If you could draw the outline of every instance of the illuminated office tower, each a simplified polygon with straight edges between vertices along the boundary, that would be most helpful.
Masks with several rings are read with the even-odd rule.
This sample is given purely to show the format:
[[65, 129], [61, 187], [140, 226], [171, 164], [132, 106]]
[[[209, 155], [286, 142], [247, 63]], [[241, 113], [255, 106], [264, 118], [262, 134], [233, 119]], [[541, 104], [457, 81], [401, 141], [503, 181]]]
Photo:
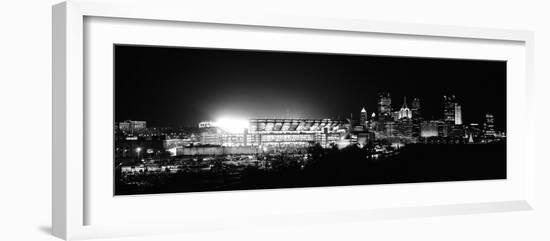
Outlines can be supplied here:
[[457, 102], [456, 104], [456, 99], [454, 95], [450, 95], [448, 96], [444, 96], [444, 116], [443, 120], [446, 122], [455, 123], [455, 113]]
[[396, 133], [396, 124], [395, 122], [390, 120], [391, 121], [387, 121], [383, 122], [383, 133], [385, 136], [386, 137], [394, 137]]
[[495, 136], [496, 132], [495, 133], [494, 120], [494, 116], [491, 114], [487, 114], [485, 115], [484, 132], [485, 136]]
[[407, 107], [406, 101], [406, 97], [404, 97], [404, 102], [398, 114], [398, 119], [401, 119], [406, 118], [410, 119], [412, 118], [412, 114], [411, 110]]
[[411, 105], [411, 109], [413, 125], [413, 137], [417, 138], [421, 136], [421, 123], [423, 119], [421, 115], [421, 108], [420, 99], [418, 98], [414, 98]]
[[396, 133], [398, 137], [403, 138], [412, 138], [413, 136], [413, 123], [411, 119], [409, 118], [401, 118], [396, 124]]
[[363, 107], [360, 114], [360, 124], [364, 126], [366, 126], [368, 121], [368, 115], [366, 109]]
[[438, 136], [441, 137], [448, 137], [451, 130], [450, 125], [449, 127], [450, 122], [439, 121], [435, 121], [437, 124]]
[[455, 125], [462, 125], [461, 107], [458, 103], [457, 103], [455, 103], [455, 110], [454, 115]]
[[379, 105], [378, 111], [379, 113], [379, 119], [383, 119], [389, 117], [391, 117], [391, 111], [392, 113], [391, 106], [391, 98], [390, 94], [386, 92], [387, 93], [380, 93], [379, 98], [378, 106]]

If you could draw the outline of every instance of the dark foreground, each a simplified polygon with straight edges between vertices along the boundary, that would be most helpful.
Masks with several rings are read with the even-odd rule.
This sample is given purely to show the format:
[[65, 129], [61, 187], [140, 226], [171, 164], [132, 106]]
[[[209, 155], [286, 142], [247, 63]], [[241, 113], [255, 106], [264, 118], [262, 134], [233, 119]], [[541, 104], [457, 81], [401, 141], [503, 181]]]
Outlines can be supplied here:
[[487, 144], [459, 144], [455, 145], [419, 144], [409, 145], [391, 154], [377, 158], [373, 158], [368, 151], [354, 147], [341, 150], [331, 150], [315, 148], [310, 149], [310, 159], [306, 161], [281, 155], [269, 158], [269, 168], [265, 168], [266, 162], [261, 166], [234, 166], [226, 165], [221, 161], [215, 162], [212, 169], [205, 171], [185, 171], [174, 173], [161, 173], [125, 176], [115, 171], [115, 195], [146, 194], [211, 191], [309, 187], [379, 184], [430, 182], [502, 179], [506, 179], [506, 142]]

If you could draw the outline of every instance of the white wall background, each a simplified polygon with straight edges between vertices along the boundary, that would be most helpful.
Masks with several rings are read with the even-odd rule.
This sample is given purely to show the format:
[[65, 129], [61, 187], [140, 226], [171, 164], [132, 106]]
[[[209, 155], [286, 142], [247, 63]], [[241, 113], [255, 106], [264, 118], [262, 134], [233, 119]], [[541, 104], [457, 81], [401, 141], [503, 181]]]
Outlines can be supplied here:
[[[285, 14], [311, 16], [335, 17], [468, 26], [533, 30], [535, 34], [535, 90], [537, 130], [537, 179], [535, 211], [453, 216], [324, 225], [305, 225], [257, 230], [227, 230], [211, 233], [198, 233], [173, 236], [126, 238], [117, 240], [278, 240], [284, 239], [323, 240], [464, 240], [550, 240], [550, 167], [545, 149], [548, 143], [550, 113], [544, 104], [550, 103], [550, 67], [550, 7], [546, 1], [525, 0], [521, 1], [486, 0], [471, 0], [447, 1], [429, 0], [369, 1], [365, 0], [315, 1], [296, 0], [292, 1], [273, 0], [265, 1], [205, 1], [189, 1], [189, 7], [203, 8], [213, 12], [226, 12], [267, 11]], [[51, 5], [59, 2], [50, 0], [21, 0], [17, 1], [3, 1], [0, 5], [0, 137], [1, 164], [0, 169], [0, 240], [57, 240], [50, 235], [51, 203], [51, 12]]]

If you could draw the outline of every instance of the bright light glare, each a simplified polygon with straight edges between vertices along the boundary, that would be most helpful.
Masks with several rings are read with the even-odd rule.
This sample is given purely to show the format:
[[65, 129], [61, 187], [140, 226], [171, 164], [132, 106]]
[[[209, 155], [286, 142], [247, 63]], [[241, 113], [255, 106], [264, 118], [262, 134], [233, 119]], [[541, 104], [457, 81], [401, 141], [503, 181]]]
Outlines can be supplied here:
[[213, 123], [211, 123], [215, 126], [227, 132], [232, 133], [244, 133], [244, 129], [249, 127], [249, 121], [244, 119], [230, 118], [221, 118]]

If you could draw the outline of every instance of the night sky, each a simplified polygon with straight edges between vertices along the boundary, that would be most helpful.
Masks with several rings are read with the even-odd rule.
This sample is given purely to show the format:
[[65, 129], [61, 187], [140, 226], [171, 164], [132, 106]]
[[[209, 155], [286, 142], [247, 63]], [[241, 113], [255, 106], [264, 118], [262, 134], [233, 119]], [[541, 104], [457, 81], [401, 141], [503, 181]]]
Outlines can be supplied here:
[[494, 113], [497, 127], [504, 129], [506, 122], [506, 61], [488, 61], [377, 56], [241, 50], [115, 45], [115, 121], [132, 120], [147, 120], [149, 126], [179, 127], [196, 126], [201, 120], [215, 120], [221, 117], [246, 118], [325, 118], [344, 119], [353, 113], [354, 119], [358, 119], [361, 108], [365, 107], [370, 114], [377, 109], [377, 98], [379, 91], [391, 92], [393, 109], [401, 107], [405, 95], [410, 108], [413, 97], [421, 98], [423, 117], [429, 119], [441, 118], [443, 110], [443, 94], [455, 94], [461, 106], [464, 123], [483, 122], [484, 113]]

